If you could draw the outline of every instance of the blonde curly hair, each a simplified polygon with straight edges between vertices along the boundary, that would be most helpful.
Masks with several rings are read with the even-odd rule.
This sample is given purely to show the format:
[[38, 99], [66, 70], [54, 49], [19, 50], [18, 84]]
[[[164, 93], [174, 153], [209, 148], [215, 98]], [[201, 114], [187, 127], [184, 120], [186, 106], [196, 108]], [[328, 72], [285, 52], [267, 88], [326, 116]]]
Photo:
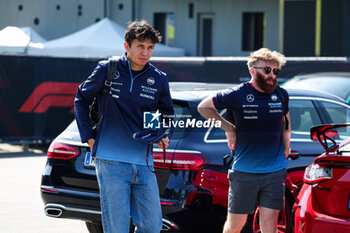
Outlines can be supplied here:
[[260, 60], [276, 63], [278, 66], [280, 68], [286, 64], [286, 61], [285, 56], [280, 53], [276, 51], [272, 51], [267, 48], [262, 48], [258, 50], [253, 52], [252, 52], [248, 58], [247, 64], [249, 69], [250, 68], [253, 67], [254, 64]]

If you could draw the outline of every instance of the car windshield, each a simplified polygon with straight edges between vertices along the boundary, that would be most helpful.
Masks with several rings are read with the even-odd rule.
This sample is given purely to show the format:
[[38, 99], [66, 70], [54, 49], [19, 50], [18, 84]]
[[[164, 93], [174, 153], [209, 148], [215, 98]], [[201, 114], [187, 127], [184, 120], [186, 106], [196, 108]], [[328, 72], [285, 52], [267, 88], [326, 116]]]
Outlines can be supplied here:
[[281, 86], [286, 87], [288, 87], [302, 89], [308, 89], [319, 90], [331, 93], [338, 96], [343, 99], [347, 100], [350, 94], [350, 78], [338, 77], [309, 77], [311, 78], [292, 79], [288, 81]]

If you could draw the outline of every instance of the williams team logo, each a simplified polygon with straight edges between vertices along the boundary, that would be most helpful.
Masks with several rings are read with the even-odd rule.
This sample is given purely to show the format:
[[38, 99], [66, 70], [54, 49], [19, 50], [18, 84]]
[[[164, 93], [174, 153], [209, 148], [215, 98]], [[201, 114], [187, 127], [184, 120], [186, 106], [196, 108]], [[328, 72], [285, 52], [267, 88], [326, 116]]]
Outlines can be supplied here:
[[272, 102], [273, 101], [277, 101], [277, 97], [274, 93], [271, 97]]
[[153, 77], [149, 77], [147, 80], [147, 84], [149, 85], [153, 85], [155, 82], [155, 81]]
[[144, 112], [143, 117], [143, 128], [146, 129], [159, 129], [161, 124], [159, 123], [161, 122], [160, 119], [161, 114], [158, 109], [156, 112]]

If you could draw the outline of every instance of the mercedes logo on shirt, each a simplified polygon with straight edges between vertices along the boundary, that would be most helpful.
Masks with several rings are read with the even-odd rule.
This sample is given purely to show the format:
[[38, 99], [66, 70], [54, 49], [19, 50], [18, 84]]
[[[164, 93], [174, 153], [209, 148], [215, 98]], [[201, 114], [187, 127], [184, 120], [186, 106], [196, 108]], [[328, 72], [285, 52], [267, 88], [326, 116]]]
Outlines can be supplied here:
[[253, 94], [249, 94], [246, 96], [246, 100], [251, 103], [252, 102], [256, 99], [255, 98]]
[[120, 74], [117, 70], [115, 76], [113, 79], [118, 79], [120, 76]]

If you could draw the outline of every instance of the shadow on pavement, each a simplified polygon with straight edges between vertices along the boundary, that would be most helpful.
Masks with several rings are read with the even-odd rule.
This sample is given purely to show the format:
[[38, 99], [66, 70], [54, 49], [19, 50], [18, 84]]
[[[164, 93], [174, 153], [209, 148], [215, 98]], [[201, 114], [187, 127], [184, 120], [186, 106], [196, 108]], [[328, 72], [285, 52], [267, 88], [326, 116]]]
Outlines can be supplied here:
[[0, 145], [0, 159], [3, 158], [10, 158], [27, 157], [31, 157], [46, 156], [46, 153], [47, 149], [45, 148], [39, 148], [41, 149], [35, 148], [30, 148], [26, 146], [20, 145], [14, 145], [2, 143]]
[[23, 152], [0, 152], [0, 159], [5, 158], [10, 158], [27, 157], [33, 157], [46, 156], [46, 152], [39, 153], [27, 151]]

